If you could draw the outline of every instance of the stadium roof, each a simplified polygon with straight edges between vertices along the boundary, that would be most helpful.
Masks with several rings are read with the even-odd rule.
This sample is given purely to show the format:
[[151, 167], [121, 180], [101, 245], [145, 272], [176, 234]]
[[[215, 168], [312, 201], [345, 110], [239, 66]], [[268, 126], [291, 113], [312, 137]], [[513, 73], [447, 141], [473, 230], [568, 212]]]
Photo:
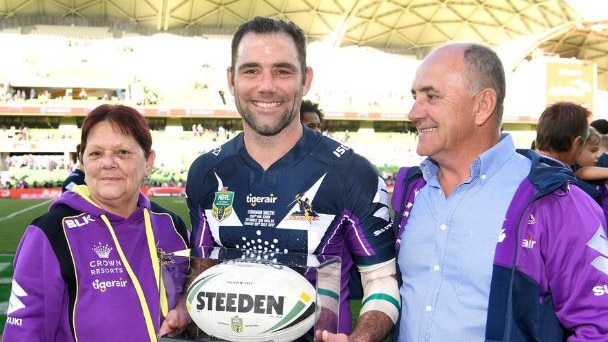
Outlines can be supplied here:
[[536, 38], [516, 52], [524, 59], [537, 48], [551, 54], [593, 61], [598, 65], [598, 83], [601, 89], [608, 89], [608, 29], [608, 3], [603, 1], [582, 0], [595, 5], [595, 13], [605, 13], [604, 17], [589, 19], [584, 16], [577, 4], [571, 4], [571, 0], [272, 0], [28, 0], [0, 0], [0, 29], [45, 25], [106, 26], [118, 37], [127, 31], [141, 34], [168, 33], [191, 36], [231, 34], [239, 24], [256, 15], [272, 16], [293, 21], [306, 30], [310, 41], [325, 40], [336, 46], [360, 45], [374, 47], [385, 51], [422, 57], [434, 46], [450, 40], [478, 41], [497, 46], [513, 40], [532, 35]]

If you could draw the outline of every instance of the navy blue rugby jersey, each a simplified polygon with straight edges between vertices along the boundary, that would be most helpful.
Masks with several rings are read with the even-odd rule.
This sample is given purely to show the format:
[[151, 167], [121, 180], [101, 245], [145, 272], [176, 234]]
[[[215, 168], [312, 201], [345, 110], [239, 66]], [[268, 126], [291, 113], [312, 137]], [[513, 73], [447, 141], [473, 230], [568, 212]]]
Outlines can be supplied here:
[[265, 170], [247, 154], [242, 133], [216, 149], [200, 156], [194, 161], [189, 170], [186, 191], [192, 226], [191, 242], [193, 247], [220, 246], [250, 250], [262, 254], [276, 252], [339, 256], [342, 260], [342, 299], [348, 298], [347, 288], [349, 269], [355, 264], [366, 266], [390, 260], [395, 256], [393, 232], [390, 228], [389, 197], [384, 180], [373, 165], [365, 158], [353, 152], [350, 148], [311, 130], [305, 129], [303, 137], [286, 155]]

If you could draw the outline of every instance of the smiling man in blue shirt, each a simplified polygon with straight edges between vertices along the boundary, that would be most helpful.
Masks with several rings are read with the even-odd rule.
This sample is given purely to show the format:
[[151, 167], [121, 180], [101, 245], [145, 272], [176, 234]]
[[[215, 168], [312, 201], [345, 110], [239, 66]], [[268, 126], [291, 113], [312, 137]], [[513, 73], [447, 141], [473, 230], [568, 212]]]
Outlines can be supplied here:
[[417, 177], [404, 189], [404, 172], [399, 173], [393, 197], [399, 229], [397, 234], [398, 262], [401, 278], [402, 311], [395, 337], [400, 341], [608, 341], [608, 326], [604, 317], [608, 311], [608, 295], [602, 289], [608, 282], [608, 245], [603, 214], [597, 203], [576, 185], [571, 169], [546, 165], [541, 156], [532, 151], [516, 151], [512, 138], [500, 132], [505, 92], [505, 73], [499, 58], [491, 49], [477, 44], [455, 43], [436, 48], [420, 65], [411, 90], [415, 101], [409, 116], [419, 132], [418, 153], [429, 157], [422, 162]]

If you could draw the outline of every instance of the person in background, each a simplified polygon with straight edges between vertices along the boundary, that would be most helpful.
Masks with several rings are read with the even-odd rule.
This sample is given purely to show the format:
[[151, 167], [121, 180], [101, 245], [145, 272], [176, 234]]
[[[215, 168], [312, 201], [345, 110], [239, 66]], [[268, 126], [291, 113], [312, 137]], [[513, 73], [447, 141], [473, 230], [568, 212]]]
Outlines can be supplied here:
[[[588, 123], [588, 118], [592, 115], [586, 108], [578, 104], [570, 102], [557, 102], [546, 107], [539, 117], [536, 131], [537, 135], [535, 140], [536, 144], [536, 151], [543, 156], [545, 162], [554, 166], [561, 166], [573, 171], [572, 168], [581, 154], [584, 150], [590, 134], [590, 127]], [[601, 206], [603, 201], [601, 192], [593, 186], [578, 177], [576, 179], [578, 185], [594, 199]]]
[[[577, 185], [569, 167], [544, 165], [540, 155], [531, 150], [517, 151], [511, 136], [501, 131], [504, 98], [506, 89], [504, 68], [497, 54], [488, 47], [473, 43], [452, 43], [436, 48], [423, 60], [416, 73], [411, 90], [414, 102], [408, 117], [415, 125], [419, 133], [417, 153], [427, 157], [419, 167], [403, 168], [406, 178], [400, 170], [392, 199], [399, 230], [397, 234], [398, 262], [401, 278], [402, 310], [395, 340], [401, 341], [608, 341], [608, 326], [604, 321], [608, 306], [608, 268], [605, 263], [607, 247], [605, 218], [600, 207]], [[543, 149], [542, 141], [536, 140], [537, 148]]]
[[603, 152], [601, 146], [603, 142], [603, 136], [594, 128], [590, 125], [589, 130], [589, 136], [582, 151], [576, 159], [574, 164], [572, 166], [576, 176], [585, 181], [599, 185], [600, 184], [605, 184], [608, 179], [608, 168], [596, 166], [599, 158]]
[[597, 166], [598, 159], [602, 152], [600, 147], [602, 143], [602, 135], [594, 128], [590, 125], [589, 130], [589, 136], [586, 141], [584, 148], [577, 158], [572, 168], [577, 178], [586, 183], [586, 185], [593, 188], [600, 194], [601, 200], [600, 204], [608, 221], [608, 187], [607, 183], [608, 177], [608, 168]]
[[583, 150], [587, 139], [589, 135], [589, 125], [587, 121], [591, 114], [587, 109], [577, 104], [570, 102], [557, 102], [546, 107], [539, 118], [536, 130], [537, 135], [535, 139], [536, 151], [542, 155], [568, 168], [573, 165], [580, 154]]
[[608, 134], [608, 120], [604, 119], [596, 119], [589, 124], [590, 126], [595, 128], [598, 132], [599, 133], [603, 135], [606, 134]]
[[[271, 241], [277, 251], [325, 256], [338, 256], [342, 259], [340, 308], [338, 334], [332, 334], [325, 330], [316, 332], [316, 341], [381, 341], [393, 328], [400, 308], [393, 247], [394, 239], [390, 220], [386, 184], [377, 170], [370, 162], [346, 146], [304, 127], [299, 120], [302, 97], [309, 91], [314, 72], [306, 63], [306, 41], [304, 31], [293, 23], [264, 17], [255, 17], [240, 26], [232, 39], [232, 61], [227, 73], [228, 86], [243, 121], [243, 132], [216, 149], [197, 158], [189, 169], [186, 191], [192, 229], [192, 247], [222, 246], [263, 252], [265, 241]], [[357, 267], [361, 273], [364, 292], [362, 309], [353, 330], [348, 297], [348, 280], [351, 267]], [[269, 226], [261, 226], [258, 212], [264, 212]], [[229, 202], [217, 203], [217, 196], [227, 198]]]
[[300, 120], [304, 126], [306, 126], [318, 132], [322, 132], [322, 127], [324, 116], [323, 111], [319, 108], [319, 104], [305, 99], [306, 100], [302, 100], [300, 108]]
[[[158, 260], [164, 253], [188, 248], [188, 232], [184, 221], [174, 213], [149, 200], [140, 190], [143, 181], [151, 172], [155, 158], [150, 131], [145, 119], [136, 109], [124, 106], [101, 105], [90, 112], [83, 121], [79, 153], [79, 159], [86, 176], [86, 185], [78, 185], [63, 194], [51, 204], [48, 212], [37, 218], [27, 227], [15, 255], [12, 289], [3, 338], [5, 342], [34, 341], [157, 341], [157, 334], [170, 332], [168, 328], [161, 329], [161, 312], [164, 316], [177, 303], [175, 296], [161, 300], [160, 271]], [[181, 265], [185, 270], [174, 281], [184, 281], [187, 265]]]
[[71, 155], [73, 165], [74, 169], [62, 183], [62, 192], [68, 191], [72, 189], [75, 185], [81, 185], [85, 184], [85, 175], [80, 166], [78, 161], [78, 157], [80, 154], [80, 144], [77, 144], [76, 148], [76, 152]]
[[608, 167], [608, 120], [604, 119], [597, 119], [590, 123], [591, 127], [595, 128], [602, 137], [602, 143], [600, 144], [600, 148], [602, 151], [596, 165], [600, 167]]

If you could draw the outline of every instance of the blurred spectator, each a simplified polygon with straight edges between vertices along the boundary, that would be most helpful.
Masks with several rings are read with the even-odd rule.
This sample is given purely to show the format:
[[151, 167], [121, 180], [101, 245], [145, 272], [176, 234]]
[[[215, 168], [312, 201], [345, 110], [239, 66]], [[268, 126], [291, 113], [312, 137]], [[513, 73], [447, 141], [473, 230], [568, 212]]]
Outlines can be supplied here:
[[300, 120], [302, 124], [318, 132], [322, 132], [322, 127], [324, 116], [323, 111], [319, 108], [319, 104], [313, 102], [309, 100], [302, 100], [300, 108]]
[[608, 120], [604, 119], [598, 119], [596, 120], [595, 120], [590, 123], [590, 126], [595, 128], [600, 134], [605, 135], [603, 134], [608, 134]]
[[85, 172], [81, 169], [79, 159], [80, 161], [80, 143], [76, 147], [76, 152], [71, 155], [74, 168], [72, 173], [63, 181], [62, 186], [62, 192], [70, 191], [73, 187], [77, 185], [81, 185], [85, 184]]
[[606, 153], [606, 149], [608, 149], [608, 120], [604, 119], [598, 119], [591, 122], [590, 126], [595, 128], [602, 136], [602, 140], [601, 147], [604, 151], [600, 156], [597, 162], [597, 166], [604, 167], [608, 167], [608, 154]]
[[589, 128], [590, 132], [585, 144], [585, 147], [576, 159], [576, 163], [572, 167], [576, 176], [591, 187], [596, 189], [601, 195], [602, 199], [601, 204], [604, 214], [608, 218], [608, 185], [605, 184], [608, 179], [608, 168], [596, 166], [600, 152], [600, 146], [602, 142], [602, 136], [594, 127], [590, 126]]
[[[562, 166], [572, 171], [572, 167], [585, 148], [585, 144], [590, 134], [590, 127], [587, 121], [591, 114], [586, 108], [578, 104], [567, 102], [557, 102], [547, 107], [541, 114], [538, 121], [535, 143], [537, 152], [545, 157], [545, 162], [553, 166]], [[603, 194], [594, 187], [577, 177], [577, 185], [591, 196], [601, 206], [603, 202]]]

